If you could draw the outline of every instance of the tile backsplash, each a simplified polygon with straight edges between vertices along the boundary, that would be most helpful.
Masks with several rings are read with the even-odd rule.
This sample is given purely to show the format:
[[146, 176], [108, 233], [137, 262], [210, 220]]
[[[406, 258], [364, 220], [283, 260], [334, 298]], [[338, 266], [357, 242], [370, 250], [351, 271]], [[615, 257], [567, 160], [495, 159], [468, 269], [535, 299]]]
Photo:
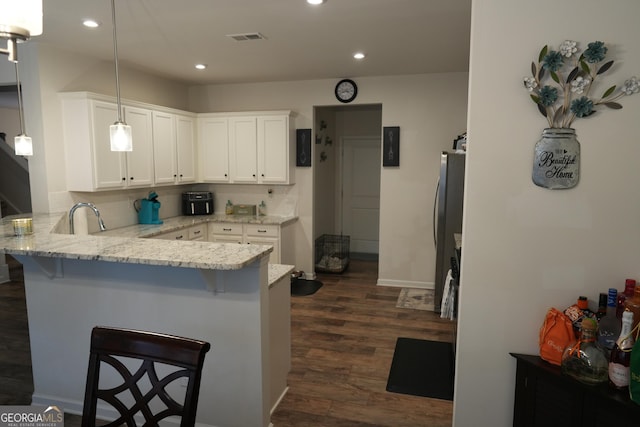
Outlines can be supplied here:
[[[297, 214], [297, 193], [294, 186], [276, 186], [225, 184], [196, 184], [192, 185], [170, 186], [142, 189], [121, 190], [100, 192], [63, 192], [50, 194], [50, 200], [51, 212], [68, 212], [73, 205], [78, 202], [93, 202], [99, 210], [108, 229], [117, 228], [136, 224], [138, 220], [133, 204], [135, 200], [146, 198], [151, 190], [158, 194], [158, 199], [161, 203], [160, 218], [167, 218], [181, 215], [181, 199], [183, 191], [211, 191], [214, 195], [214, 211], [218, 214], [224, 214], [224, 208], [228, 199], [234, 204], [253, 204], [257, 205], [264, 201], [268, 215], [278, 215], [285, 216]], [[88, 209], [80, 209], [75, 212], [74, 225], [77, 234], [93, 233], [98, 231], [98, 223], [94, 216], [93, 212]]]

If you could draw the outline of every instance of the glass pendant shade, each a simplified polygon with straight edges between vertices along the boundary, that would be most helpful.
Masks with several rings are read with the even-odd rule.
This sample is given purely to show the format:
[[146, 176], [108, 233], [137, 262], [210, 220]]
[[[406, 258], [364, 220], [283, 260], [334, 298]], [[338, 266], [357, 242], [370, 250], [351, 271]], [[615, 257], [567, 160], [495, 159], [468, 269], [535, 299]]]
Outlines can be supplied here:
[[14, 142], [15, 154], [23, 156], [33, 156], [33, 150], [32, 139], [24, 134], [22, 134], [15, 137]]
[[110, 126], [110, 141], [111, 151], [118, 151], [123, 152], [132, 151], [132, 132], [131, 127], [125, 123], [119, 121]]
[[0, 0], [0, 33], [11, 34], [18, 37], [24, 39], [42, 34], [43, 28], [42, 0]]

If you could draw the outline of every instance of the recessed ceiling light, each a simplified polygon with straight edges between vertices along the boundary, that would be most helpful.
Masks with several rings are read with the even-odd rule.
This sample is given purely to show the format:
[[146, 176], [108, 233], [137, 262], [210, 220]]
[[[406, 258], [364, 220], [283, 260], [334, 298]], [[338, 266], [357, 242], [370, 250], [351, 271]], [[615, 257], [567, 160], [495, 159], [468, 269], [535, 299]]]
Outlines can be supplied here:
[[308, 4], [313, 5], [319, 5], [324, 3], [326, 1], [324, 0], [306, 0]]
[[199, 70], [203, 70], [207, 68], [207, 65], [205, 64], [197, 64], [196, 63], [195, 68]]
[[359, 60], [364, 59], [366, 55], [362, 52], [357, 52], [353, 54], [353, 58]]
[[83, 25], [89, 28], [96, 28], [100, 26], [100, 24], [99, 22], [92, 19], [86, 19], [84, 20], [83, 21]]

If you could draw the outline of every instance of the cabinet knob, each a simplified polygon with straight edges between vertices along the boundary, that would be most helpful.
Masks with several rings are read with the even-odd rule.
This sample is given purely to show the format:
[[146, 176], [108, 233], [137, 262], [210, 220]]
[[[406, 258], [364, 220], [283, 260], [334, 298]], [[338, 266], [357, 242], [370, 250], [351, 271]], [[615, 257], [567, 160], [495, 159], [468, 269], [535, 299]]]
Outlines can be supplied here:
[[173, 175], [175, 179], [177, 176], [176, 174]]
[[130, 180], [134, 180], [134, 177], [130, 177]]
[[122, 181], [126, 181], [126, 177], [122, 177]]
[[226, 178], [228, 176], [226, 172], [224, 175]]
[[252, 174], [253, 177], [256, 177], [256, 174]]

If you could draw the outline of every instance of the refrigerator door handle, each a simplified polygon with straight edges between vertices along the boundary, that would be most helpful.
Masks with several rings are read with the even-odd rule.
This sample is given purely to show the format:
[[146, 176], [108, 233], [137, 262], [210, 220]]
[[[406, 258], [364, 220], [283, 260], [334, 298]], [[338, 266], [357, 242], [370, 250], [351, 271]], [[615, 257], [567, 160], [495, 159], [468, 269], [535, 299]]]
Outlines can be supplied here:
[[437, 247], [437, 212], [438, 196], [440, 184], [440, 179], [438, 179], [436, 187], [433, 205], [433, 214], [432, 221], [433, 231], [433, 235], [434, 247], [438, 248]]

